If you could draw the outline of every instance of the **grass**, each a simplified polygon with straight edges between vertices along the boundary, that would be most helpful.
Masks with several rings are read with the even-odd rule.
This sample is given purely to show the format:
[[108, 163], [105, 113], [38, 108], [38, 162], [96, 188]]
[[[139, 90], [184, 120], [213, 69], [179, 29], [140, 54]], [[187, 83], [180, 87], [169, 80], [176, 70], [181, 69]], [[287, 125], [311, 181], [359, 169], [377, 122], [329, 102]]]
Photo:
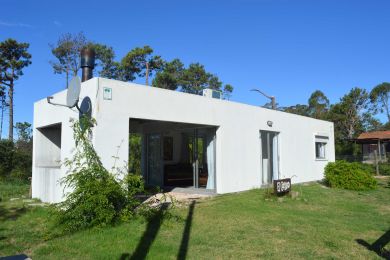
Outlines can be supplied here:
[[11, 198], [21, 196], [27, 197], [29, 190], [29, 184], [25, 182], [21, 181], [14, 180], [4, 181], [0, 180], [0, 200], [8, 200]]
[[[299, 199], [284, 198], [281, 202], [276, 199], [266, 199], [265, 190], [253, 190], [241, 193], [218, 196], [214, 198], [200, 201], [187, 207], [175, 208], [172, 213], [180, 218], [163, 218], [159, 215], [148, 221], [140, 218], [117, 226], [83, 231], [59, 237], [50, 237], [51, 216], [48, 209], [40, 207], [28, 207], [22, 199], [10, 201], [10, 195], [0, 203], [0, 256], [21, 253], [26, 253], [34, 259], [53, 259], [66, 257], [68, 259], [141, 259], [146, 257], [150, 259], [218, 259], [235, 258], [248, 259], [261, 258], [278, 259], [282, 258], [295, 259], [381, 259], [377, 254], [358, 243], [358, 239], [364, 240], [366, 244], [371, 244], [384, 234], [390, 230], [390, 187], [386, 184], [389, 180], [382, 180], [379, 189], [372, 191], [358, 192], [326, 188], [318, 184], [294, 186], [293, 189], [300, 192]], [[23, 193], [28, 192], [28, 188], [21, 186], [16, 189]], [[0, 184], [0, 190], [3, 191], [6, 184]], [[385, 247], [390, 251], [390, 243]]]

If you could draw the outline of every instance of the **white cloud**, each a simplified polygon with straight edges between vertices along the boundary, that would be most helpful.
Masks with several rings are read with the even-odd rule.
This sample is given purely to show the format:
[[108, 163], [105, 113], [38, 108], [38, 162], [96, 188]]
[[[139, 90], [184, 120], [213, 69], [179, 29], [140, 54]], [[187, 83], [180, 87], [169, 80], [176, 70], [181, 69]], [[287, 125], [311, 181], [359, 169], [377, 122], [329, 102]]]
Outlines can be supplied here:
[[2, 21], [0, 21], [0, 26], [15, 27], [21, 27], [28, 28], [32, 28], [33, 26], [29, 24], [23, 23], [17, 22], [19, 23], [13, 23]]
[[58, 26], [56, 27], [61, 27], [62, 25], [62, 23], [58, 21], [55, 20], [53, 23], [54, 23], [54, 25]]

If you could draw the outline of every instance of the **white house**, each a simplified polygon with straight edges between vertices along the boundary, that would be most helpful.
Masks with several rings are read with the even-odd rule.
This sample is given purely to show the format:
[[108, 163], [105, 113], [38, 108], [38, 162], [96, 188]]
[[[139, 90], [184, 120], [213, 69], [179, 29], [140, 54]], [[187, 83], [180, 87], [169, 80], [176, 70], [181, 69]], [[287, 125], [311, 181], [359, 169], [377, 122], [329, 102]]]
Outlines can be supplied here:
[[[105, 167], [111, 169], [115, 163], [116, 167], [127, 166], [129, 154], [129, 133], [139, 133], [142, 137], [142, 173], [147, 183], [160, 186], [189, 187], [205, 190], [219, 194], [242, 191], [270, 184], [272, 180], [291, 177], [293, 183], [313, 181], [322, 179], [324, 167], [327, 163], [335, 160], [333, 123], [287, 113], [230, 101], [184, 93], [102, 78], [93, 78], [82, 83], [80, 102], [89, 97], [92, 104], [92, 117], [96, 119], [97, 123], [92, 132], [92, 142]], [[46, 98], [34, 103], [34, 128], [32, 196], [46, 202], [57, 202], [64, 199], [63, 189], [59, 183], [60, 178], [66, 174], [67, 170], [61, 163], [65, 158], [71, 158], [74, 142], [70, 119], [79, 117], [78, 109], [49, 105]], [[65, 103], [66, 90], [52, 96], [56, 103]]]

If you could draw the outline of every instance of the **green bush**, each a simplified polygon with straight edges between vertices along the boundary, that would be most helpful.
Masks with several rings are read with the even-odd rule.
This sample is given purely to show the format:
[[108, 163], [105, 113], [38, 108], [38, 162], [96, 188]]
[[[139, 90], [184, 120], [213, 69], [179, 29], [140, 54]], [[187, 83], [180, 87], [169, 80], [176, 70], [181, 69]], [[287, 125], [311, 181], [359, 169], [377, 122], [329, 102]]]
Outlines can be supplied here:
[[141, 175], [134, 174], [128, 173], [130, 174], [127, 174], [123, 181], [125, 181], [124, 182], [128, 196], [133, 196], [137, 194], [145, 192], [144, 181]]
[[325, 181], [330, 187], [341, 188], [352, 190], [366, 190], [375, 189], [377, 185], [376, 181], [370, 173], [364, 170], [358, 164], [354, 163], [349, 163], [341, 160], [339, 161], [329, 163], [325, 168]]
[[390, 164], [388, 163], [379, 163], [378, 166], [380, 175], [385, 175], [390, 176]]
[[[370, 164], [357, 162], [353, 162], [355, 163], [351, 163], [361, 168], [363, 171], [368, 172], [371, 174], [376, 175], [376, 168], [375, 164]], [[381, 175], [385, 175], [390, 176], [390, 164], [388, 163], [378, 163], [378, 168], [380, 176]]]
[[107, 172], [100, 171], [97, 177], [96, 173], [89, 174], [85, 171], [80, 171], [76, 174], [87, 174], [88, 178], [82, 178], [73, 181], [76, 183], [73, 192], [68, 195], [66, 201], [65, 201], [59, 205], [64, 209], [59, 211], [59, 223], [63, 226], [66, 231], [73, 231], [98, 226], [104, 226], [109, 224], [113, 224], [119, 220], [121, 215], [121, 211], [124, 207], [126, 202], [126, 197], [118, 182]]
[[65, 160], [64, 164], [68, 167], [69, 171], [67, 175], [61, 180], [64, 185], [72, 190], [67, 196], [65, 201], [57, 205], [58, 221], [66, 231], [73, 231], [87, 228], [95, 226], [104, 226], [108, 224], [112, 224], [119, 220], [121, 211], [124, 206], [126, 201], [126, 197], [120, 184], [111, 173], [104, 168], [89, 139], [89, 128], [82, 130], [80, 127], [80, 122], [76, 122], [73, 126], [74, 135], [76, 143], [76, 150], [72, 159]]
[[134, 211], [142, 202], [133, 195], [143, 192], [144, 188], [144, 183], [141, 175], [128, 174], [123, 181], [119, 181], [114, 177], [117, 176], [104, 168], [89, 138], [91, 123], [82, 123], [90, 127], [80, 128], [80, 122], [74, 122], [73, 127], [74, 135], [76, 143], [76, 149], [73, 158], [65, 160], [64, 164], [68, 167], [69, 171], [67, 175], [61, 180], [64, 185], [72, 190], [66, 197], [65, 201], [55, 206], [58, 222], [65, 231], [70, 232], [93, 227], [99, 227], [114, 224], [120, 220], [127, 219], [133, 215]]
[[13, 164], [14, 160], [13, 161], [15, 147], [13, 142], [8, 140], [0, 140], [0, 155], [1, 177], [5, 178], [9, 175], [13, 168]]
[[11, 141], [7, 140], [0, 140], [0, 179], [16, 179], [26, 181], [31, 177], [32, 158], [32, 141], [27, 142], [19, 141], [15, 143]]
[[365, 172], [369, 173], [373, 175], [375, 175], [376, 171], [375, 166], [373, 164], [369, 164], [360, 162], [355, 162], [351, 163], [351, 164], [355, 165]]
[[130, 148], [129, 157], [129, 161], [128, 159], [129, 165], [128, 164], [129, 169], [129, 172], [134, 174], [141, 175], [141, 151], [142, 143], [141, 145], [142, 140], [141, 135], [136, 133], [130, 133], [129, 138], [129, 150]]

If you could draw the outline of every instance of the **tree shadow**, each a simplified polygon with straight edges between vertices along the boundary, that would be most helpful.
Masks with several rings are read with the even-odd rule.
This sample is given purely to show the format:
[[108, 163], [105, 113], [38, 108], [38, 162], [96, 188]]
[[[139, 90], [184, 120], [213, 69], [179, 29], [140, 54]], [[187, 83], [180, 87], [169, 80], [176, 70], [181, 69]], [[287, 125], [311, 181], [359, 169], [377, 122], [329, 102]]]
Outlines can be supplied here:
[[192, 201], [190, 205], [189, 210], [185, 224], [185, 226], [182, 237], [180, 248], [178, 254], [177, 259], [180, 260], [186, 259], [186, 257], [188, 250], [189, 241], [191, 229], [192, 222], [194, 209], [196, 201]]
[[28, 211], [26, 207], [13, 207], [9, 208], [5, 207], [2, 205], [0, 205], [0, 221], [12, 220], [16, 220], [17, 219]]
[[357, 243], [365, 247], [369, 250], [374, 252], [379, 256], [384, 258], [385, 259], [390, 259], [390, 251], [389, 251], [383, 248], [390, 242], [390, 230], [389, 230], [386, 232], [380, 237], [372, 244], [370, 244], [364, 240], [360, 239], [356, 239]]
[[[159, 209], [149, 220], [146, 229], [143, 234], [133, 254], [124, 253], [120, 256], [120, 260], [126, 260], [145, 259], [149, 251], [151, 246], [157, 235], [164, 219], [164, 213], [168, 207], [169, 203], [164, 203]], [[196, 201], [192, 201], [190, 205], [184, 228], [179, 251], [177, 257], [178, 260], [186, 259], [188, 248], [190, 235], [193, 216]]]
[[143, 234], [135, 250], [131, 256], [129, 253], [124, 253], [120, 256], [120, 260], [134, 260], [145, 259], [151, 246], [157, 235], [161, 226], [162, 222], [164, 218], [164, 213], [167, 208], [169, 203], [165, 203], [160, 206], [158, 211], [151, 216], [148, 222], [146, 229]]
[[179, 252], [177, 256], [177, 259], [181, 260], [186, 258], [188, 250], [188, 246], [190, 239], [191, 228], [192, 222], [192, 218], [194, 214], [195, 203], [197, 202], [193, 201], [192, 201], [189, 208], [185, 226], [184, 227], [183, 235], [181, 238], [181, 240]]
[[[4, 247], [5, 249], [5, 243], [1, 240], [5, 240], [8, 238], [4, 235], [3, 231], [4, 232], [7, 230], [3, 228], [0, 228], [0, 253], [3, 249]], [[1, 260], [1, 255], [0, 258]]]

